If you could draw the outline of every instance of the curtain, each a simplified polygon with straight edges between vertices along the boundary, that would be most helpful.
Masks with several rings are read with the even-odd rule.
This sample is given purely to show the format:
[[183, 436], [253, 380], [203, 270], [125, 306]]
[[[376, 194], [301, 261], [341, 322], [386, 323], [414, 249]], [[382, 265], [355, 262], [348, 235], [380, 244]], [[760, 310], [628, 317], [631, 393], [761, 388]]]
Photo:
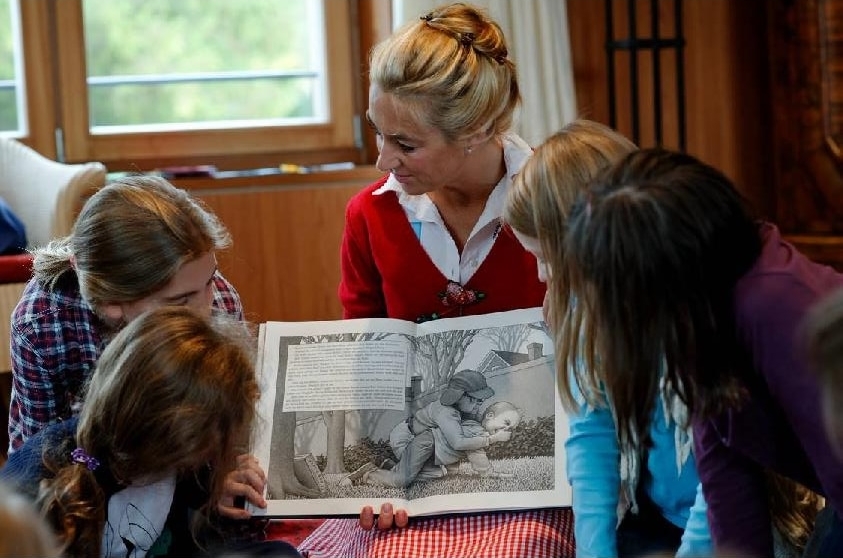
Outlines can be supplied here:
[[[474, 5], [486, 9], [489, 15], [500, 24], [506, 36], [510, 52], [510, 57], [516, 64], [523, 101], [516, 123], [516, 132], [530, 144], [536, 146], [566, 123], [577, 117], [577, 110], [565, 0], [468, 0]], [[448, 1], [446, 0], [392, 0], [393, 24], [397, 27]]]

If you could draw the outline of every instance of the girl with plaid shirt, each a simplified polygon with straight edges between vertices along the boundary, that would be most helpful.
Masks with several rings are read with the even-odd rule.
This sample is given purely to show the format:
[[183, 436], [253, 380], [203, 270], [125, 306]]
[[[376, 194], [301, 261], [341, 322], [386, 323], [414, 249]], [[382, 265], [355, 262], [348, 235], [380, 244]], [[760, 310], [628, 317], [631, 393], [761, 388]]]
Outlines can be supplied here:
[[10, 455], [27, 439], [49, 424], [70, 418], [78, 409], [82, 389], [110, 337], [144, 310], [161, 305], [185, 305], [209, 315], [212, 311], [242, 320], [242, 307], [238, 293], [218, 272], [214, 251], [229, 247], [230, 235], [216, 217], [185, 192], [159, 177], [138, 175], [123, 178], [106, 185], [85, 203], [70, 234], [35, 250], [34, 273], [11, 317], [12, 391], [9, 418]]

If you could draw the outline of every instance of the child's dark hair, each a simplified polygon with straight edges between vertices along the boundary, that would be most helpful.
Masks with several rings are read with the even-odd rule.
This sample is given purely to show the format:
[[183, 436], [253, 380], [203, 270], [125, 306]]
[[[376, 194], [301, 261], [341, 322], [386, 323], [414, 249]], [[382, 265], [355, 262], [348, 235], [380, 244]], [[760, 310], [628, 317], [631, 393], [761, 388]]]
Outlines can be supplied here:
[[[707, 416], [738, 403], [743, 395], [739, 380], [751, 369], [735, 334], [732, 293], [736, 282], [759, 257], [761, 244], [758, 226], [745, 199], [723, 173], [687, 154], [655, 148], [633, 151], [599, 177], [578, 201], [571, 212], [565, 244], [562, 274], [578, 304], [586, 305], [577, 324], [563, 318], [565, 338], [560, 356], [570, 366], [598, 370], [617, 416], [619, 438], [622, 444], [648, 443], [650, 418], [666, 363], [666, 380], [688, 407], [689, 416]], [[567, 313], [575, 319], [578, 314], [568, 305]]]

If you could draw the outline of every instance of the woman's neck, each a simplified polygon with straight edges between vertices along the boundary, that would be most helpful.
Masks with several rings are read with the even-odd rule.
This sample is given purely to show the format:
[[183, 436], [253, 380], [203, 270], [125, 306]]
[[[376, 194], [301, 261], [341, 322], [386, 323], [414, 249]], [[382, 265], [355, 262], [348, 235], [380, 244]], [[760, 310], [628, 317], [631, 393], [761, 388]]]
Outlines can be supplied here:
[[448, 207], [458, 209], [462, 208], [467, 209], [480, 204], [482, 210], [490, 194], [505, 175], [506, 169], [502, 145], [499, 138], [493, 138], [475, 147], [471, 153], [467, 153], [465, 166], [458, 183], [445, 185], [433, 192], [427, 194], [439, 208]]
[[464, 181], [457, 185], [447, 185], [427, 194], [436, 206], [445, 225], [452, 237], [460, 253], [484, 210], [489, 196], [506, 173], [502, 144], [499, 139], [494, 138], [465, 155], [470, 159], [466, 164], [466, 172], [462, 174]]

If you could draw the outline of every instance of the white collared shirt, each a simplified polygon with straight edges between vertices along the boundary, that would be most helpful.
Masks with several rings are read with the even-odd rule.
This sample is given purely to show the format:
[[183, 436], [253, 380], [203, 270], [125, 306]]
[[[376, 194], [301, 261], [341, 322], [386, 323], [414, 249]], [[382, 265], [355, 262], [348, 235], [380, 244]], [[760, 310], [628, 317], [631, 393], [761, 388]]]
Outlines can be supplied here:
[[162, 479], [153, 481], [142, 479], [115, 493], [109, 498], [106, 522], [104, 526], [101, 553], [102, 558], [120, 557], [131, 558], [143, 558], [162, 534], [172, 505], [176, 483], [176, 475], [169, 475]]
[[530, 146], [522, 139], [513, 133], [508, 133], [501, 137], [503, 148], [506, 173], [489, 195], [484, 209], [468, 238], [461, 255], [437, 208], [427, 194], [415, 195], [408, 195], [391, 173], [384, 185], [374, 191], [373, 196], [392, 191], [396, 192], [399, 200], [420, 243], [435, 265], [448, 279], [464, 285], [473, 275], [488, 255], [501, 228], [501, 217], [506, 195], [514, 177], [532, 153]]

